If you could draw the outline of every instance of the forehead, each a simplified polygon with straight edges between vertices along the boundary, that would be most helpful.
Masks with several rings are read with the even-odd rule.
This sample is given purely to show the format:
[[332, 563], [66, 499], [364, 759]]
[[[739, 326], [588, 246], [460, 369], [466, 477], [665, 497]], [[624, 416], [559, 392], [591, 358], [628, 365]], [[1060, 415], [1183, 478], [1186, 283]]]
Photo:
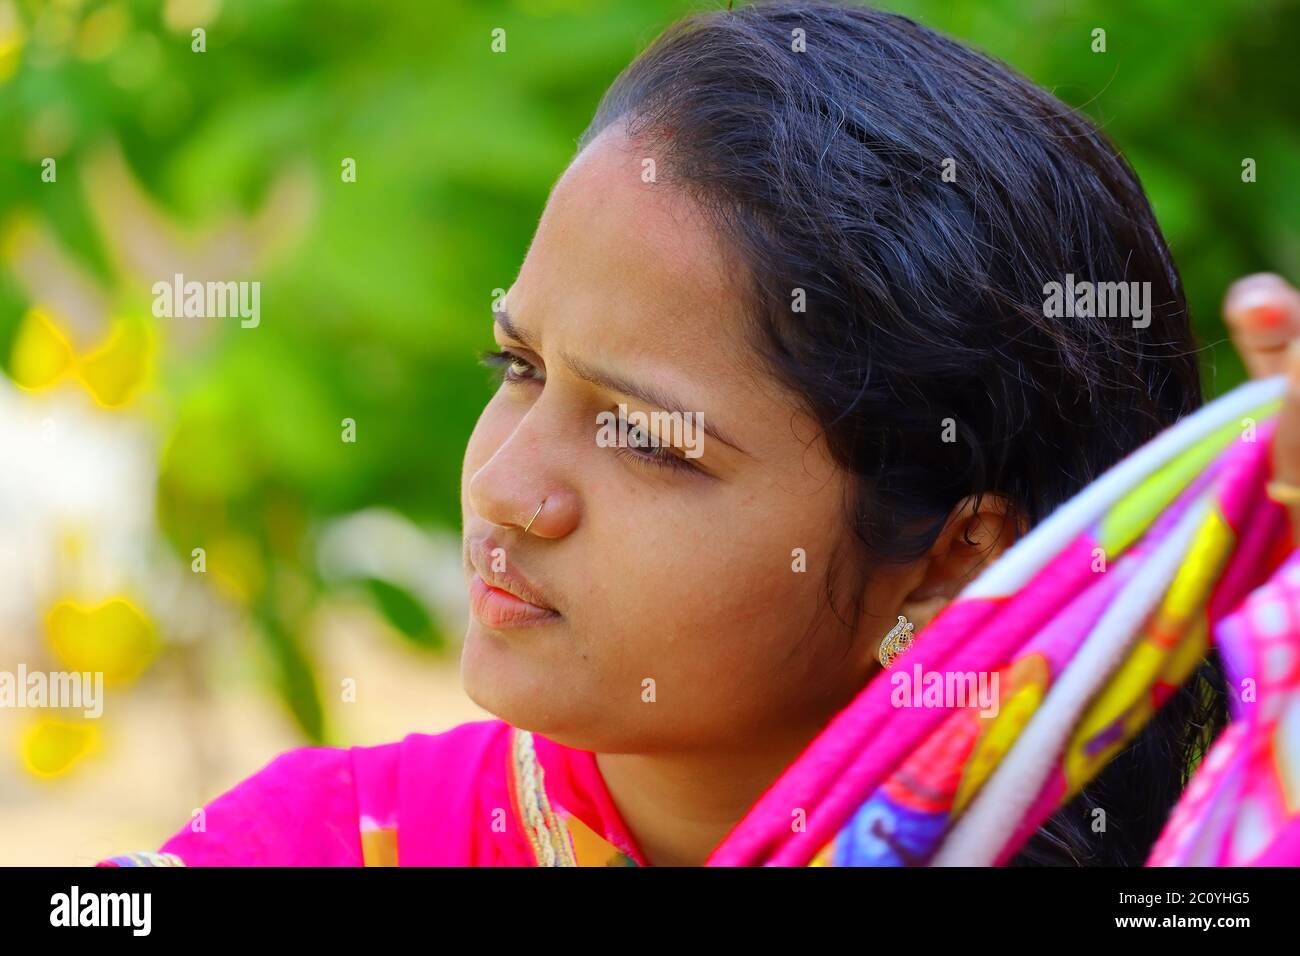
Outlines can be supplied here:
[[824, 483], [829, 460], [823, 446], [816, 467], [806, 453], [810, 442], [821, 446], [819, 427], [801, 410], [795, 396], [762, 367], [747, 335], [746, 267], [720, 240], [702, 212], [670, 180], [660, 162], [655, 170], [659, 182], [646, 182], [644, 159], [652, 158], [618, 132], [606, 132], [588, 145], [554, 188], [518, 277], [505, 299], [511, 318], [536, 344], [548, 366], [548, 381], [556, 378], [552, 358], [565, 353], [653, 386], [676, 397], [686, 410], [699, 411], [738, 440], [754, 460], [766, 463], [766, 480], [793, 487], [802, 480]]
[[[606, 130], [579, 155], [554, 188], [518, 278], [507, 299], [511, 314], [529, 331], [539, 333], [548, 352], [553, 344], [592, 357], [696, 365], [704, 348], [734, 359], [743, 347], [743, 271], [696, 206], [670, 182], [658, 160], [615, 130]], [[648, 181], [648, 160], [654, 160], [654, 181]]]

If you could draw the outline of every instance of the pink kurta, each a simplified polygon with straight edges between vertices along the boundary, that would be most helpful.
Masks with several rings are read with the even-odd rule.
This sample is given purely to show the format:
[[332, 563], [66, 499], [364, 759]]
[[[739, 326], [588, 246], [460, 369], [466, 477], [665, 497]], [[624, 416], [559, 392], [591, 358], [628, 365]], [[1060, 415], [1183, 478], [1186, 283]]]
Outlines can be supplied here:
[[344, 748], [304, 747], [283, 753], [262, 769], [212, 801], [155, 854], [133, 854], [102, 861], [101, 866], [165, 865], [392, 866], [645, 865], [606, 788], [592, 753], [566, 747], [496, 720], [467, 723], [439, 735], [411, 734], [399, 742], [376, 746]]

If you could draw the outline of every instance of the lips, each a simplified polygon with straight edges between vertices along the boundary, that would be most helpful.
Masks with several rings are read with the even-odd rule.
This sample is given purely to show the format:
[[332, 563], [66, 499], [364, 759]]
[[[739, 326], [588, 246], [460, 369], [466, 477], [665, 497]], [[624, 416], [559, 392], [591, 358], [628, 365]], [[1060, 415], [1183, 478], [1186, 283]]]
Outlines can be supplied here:
[[495, 629], [506, 629], [531, 626], [557, 620], [562, 616], [552, 607], [544, 592], [519, 572], [509, 568], [499, 571], [493, 569], [491, 554], [498, 546], [489, 539], [477, 539], [469, 542], [468, 553], [469, 561], [475, 573], [470, 582], [469, 591], [471, 611], [476, 619], [486, 626]]

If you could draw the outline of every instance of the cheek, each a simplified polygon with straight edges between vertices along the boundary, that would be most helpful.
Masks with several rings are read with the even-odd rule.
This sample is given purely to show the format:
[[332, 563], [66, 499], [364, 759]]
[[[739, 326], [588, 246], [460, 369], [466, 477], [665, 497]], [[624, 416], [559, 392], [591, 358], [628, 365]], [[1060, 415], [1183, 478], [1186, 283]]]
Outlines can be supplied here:
[[[825, 556], [830, 549], [823, 536], [814, 540], [806, 529], [823, 525], [816, 519], [801, 520], [786, 497], [774, 502], [731, 501], [726, 490], [711, 493], [707, 486], [701, 494], [665, 496], [661, 501], [638, 499], [635, 510], [625, 510], [626, 520], [639, 526], [626, 528], [622, 546], [608, 550], [613, 564], [621, 567], [622, 596], [635, 610], [652, 615], [643, 619], [675, 622], [677, 631], [690, 632], [693, 623], [706, 622], [725, 633], [753, 630], [797, 632], [800, 622], [810, 619], [824, 590]], [[798, 561], [792, 553], [797, 548], [804, 556]]]
[[[716, 567], [693, 558], [645, 575], [637, 583], [654, 595], [649, 602], [635, 596], [603, 632], [604, 640], [593, 648], [606, 727], [618, 730], [632, 746], [693, 747], [723, 746], [774, 729], [786, 734], [791, 726], [805, 724], [814, 702], [824, 697], [825, 673], [813, 663], [812, 651], [829, 640], [825, 633], [810, 633], [815, 604], [806, 594], [811, 588], [788, 583], [780, 566]], [[653, 708], [644, 701], [647, 688], [653, 691]]]
[[[639, 687], [645, 678], [654, 678], [659, 701], [676, 700], [673, 710], [694, 733], [732, 732], [797, 704], [799, 686], [818, 681], [810, 647], [825, 636], [810, 634], [824, 590], [822, 566], [795, 570], [791, 554], [797, 534], [717, 501], [683, 505], [679, 495], [656, 502], [640, 500], [635, 510], [626, 510], [616, 541], [598, 548], [603, 557], [585, 585], [583, 630], [601, 636], [589, 645], [618, 687]], [[801, 545], [816, 554], [822, 549], [806, 540]]]

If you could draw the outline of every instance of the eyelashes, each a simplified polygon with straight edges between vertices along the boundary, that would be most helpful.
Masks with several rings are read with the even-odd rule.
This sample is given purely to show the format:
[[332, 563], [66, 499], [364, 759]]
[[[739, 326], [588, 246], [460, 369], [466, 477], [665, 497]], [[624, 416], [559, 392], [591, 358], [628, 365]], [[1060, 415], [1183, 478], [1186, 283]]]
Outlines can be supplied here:
[[543, 380], [532, 375], [539, 371], [531, 362], [516, 353], [505, 349], [484, 351], [480, 355], [480, 362], [494, 371], [494, 376], [499, 383], [503, 382], [518, 383]]
[[[639, 465], [660, 469], [701, 473], [691, 462], [675, 454], [667, 447], [654, 445], [649, 434], [644, 430], [632, 425], [620, 416], [620, 432], [629, 435], [629, 446], [613, 448], [618, 456]], [[480, 353], [480, 363], [493, 370], [496, 383], [519, 385], [544, 382], [539, 369], [524, 357], [508, 349], [487, 350]]]
[[[644, 444], [631, 445], [614, 449], [619, 456], [633, 461], [639, 464], [646, 464], [655, 467], [675, 470], [698, 471], [690, 462], [672, 453], [666, 446], [656, 446], [651, 443], [648, 435], [644, 435]], [[633, 434], [640, 433], [639, 429], [623, 421], [619, 424], [626, 428], [631, 443]]]

